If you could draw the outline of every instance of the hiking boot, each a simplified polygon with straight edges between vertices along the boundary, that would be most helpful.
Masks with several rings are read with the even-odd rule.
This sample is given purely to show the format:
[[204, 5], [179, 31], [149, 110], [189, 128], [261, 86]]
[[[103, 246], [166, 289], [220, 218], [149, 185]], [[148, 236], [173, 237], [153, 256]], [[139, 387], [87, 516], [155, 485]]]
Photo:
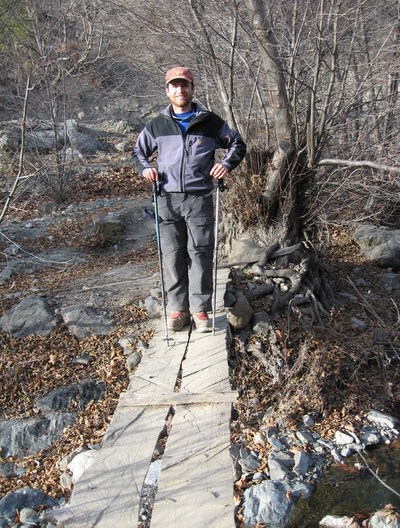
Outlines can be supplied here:
[[188, 311], [173, 311], [168, 319], [168, 329], [172, 331], [178, 331], [182, 330], [183, 327], [189, 324], [190, 320], [190, 316]]
[[209, 332], [212, 330], [212, 323], [208, 316], [206, 312], [205, 313], [204, 311], [193, 314], [193, 318], [197, 331], [202, 333]]

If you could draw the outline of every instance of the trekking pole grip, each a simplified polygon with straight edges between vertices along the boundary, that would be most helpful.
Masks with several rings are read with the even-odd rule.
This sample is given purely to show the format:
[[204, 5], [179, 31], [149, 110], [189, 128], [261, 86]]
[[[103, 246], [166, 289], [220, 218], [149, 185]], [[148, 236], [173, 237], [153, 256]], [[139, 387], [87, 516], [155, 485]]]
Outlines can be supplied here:
[[224, 179], [222, 178], [216, 180], [217, 188], [222, 192], [224, 191], [226, 187], [225, 186]]

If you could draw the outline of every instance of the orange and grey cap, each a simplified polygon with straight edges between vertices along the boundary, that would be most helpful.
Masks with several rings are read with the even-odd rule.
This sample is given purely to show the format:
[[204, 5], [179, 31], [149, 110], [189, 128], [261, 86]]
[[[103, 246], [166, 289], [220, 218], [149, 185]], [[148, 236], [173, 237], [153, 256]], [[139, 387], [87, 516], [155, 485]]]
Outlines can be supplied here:
[[187, 68], [185, 67], [175, 67], [171, 69], [166, 73], [166, 85], [170, 82], [175, 79], [183, 79], [193, 83], [193, 75], [191, 71]]

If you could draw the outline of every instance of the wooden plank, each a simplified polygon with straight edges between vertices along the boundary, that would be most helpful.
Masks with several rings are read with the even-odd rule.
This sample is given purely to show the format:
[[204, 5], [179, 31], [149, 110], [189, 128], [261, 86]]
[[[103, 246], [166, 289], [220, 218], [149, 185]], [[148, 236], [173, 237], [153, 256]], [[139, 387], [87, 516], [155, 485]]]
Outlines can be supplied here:
[[231, 391], [224, 393], [210, 393], [206, 392], [196, 393], [173, 393], [145, 394], [138, 393], [121, 395], [120, 400], [120, 406], [125, 407], [162, 406], [190, 405], [197, 404], [206, 404], [233, 403], [237, 398], [237, 392]]
[[[140, 498], [144, 480], [149, 467], [158, 437], [164, 426], [168, 410], [165, 406], [159, 407], [143, 405], [135, 408], [128, 408], [119, 403], [109, 427], [93, 463], [75, 484], [69, 503], [64, 508], [55, 511], [54, 517], [67, 528], [82, 528], [86, 527], [107, 528], [137, 526]], [[168, 346], [164, 340], [163, 322], [160, 321], [150, 347], [131, 380], [126, 395], [145, 394], [155, 394], [167, 391], [173, 393], [182, 359], [187, 347], [187, 332], [180, 332], [174, 340], [174, 347]]]
[[108, 528], [137, 526], [138, 519], [140, 498], [144, 480], [151, 460], [158, 436], [165, 422], [166, 410], [153, 407], [142, 409], [127, 409], [123, 412], [118, 412], [118, 427], [114, 426], [113, 431], [102, 445], [92, 464], [75, 484], [70, 501], [66, 507], [52, 512], [52, 516], [66, 528], [76, 528], [95, 527]]
[[193, 332], [191, 338], [185, 361], [183, 363], [183, 370], [181, 388], [181, 392], [197, 393], [202, 392], [229, 392], [231, 389], [227, 361], [226, 336], [226, 319], [225, 315], [219, 315], [217, 318], [219, 330], [214, 335], [211, 333], [201, 333]]
[[230, 440], [229, 426], [231, 411], [231, 403], [213, 405], [198, 405], [177, 408], [163, 458], [158, 490], [151, 520], [151, 528], [180, 527], [203, 528], [234, 528], [233, 476], [232, 465], [229, 452]]

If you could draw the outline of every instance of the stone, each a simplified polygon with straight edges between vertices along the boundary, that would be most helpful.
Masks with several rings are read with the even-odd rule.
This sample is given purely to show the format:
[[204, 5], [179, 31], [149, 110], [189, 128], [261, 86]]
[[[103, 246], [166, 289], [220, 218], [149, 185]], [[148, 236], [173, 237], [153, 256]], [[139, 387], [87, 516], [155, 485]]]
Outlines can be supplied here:
[[72, 474], [72, 483], [75, 484], [83, 474], [93, 463], [97, 453], [98, 449], [88, 449], [77, 454], [73, 458], [69, 463], [67, 467]]
[[226, 314], [227, 320], [234, 328], [239, 329], [245, 328], [250, 322], [253, 317], [254, 313], [248, 301], [244, 295], [240, 292], [235, 292], [236, 296], [236, 302], [228, 309]]
[[59, 321], [53, 314], [50, 309], [46, 300], [39, 296], [24, 298], [19, 304], [11, 308], [4, 313], [0, 320], [0, 326], [5, 332], [9, 333], [15, 337], [26, 337], [33, 334], [38, 335], [47, 335], [59, 325]]
[[11, 279], [12, 275], [12, 268], [11, 268], [8, 266], [6, 266], [2, 271], [0, 274], [0, 284], [8, 282]]
[[163, 313], [163, 308], [161, 303], [152, 296], [150, 296], [146, 298], [144, 302], [144, 306], [148, 313], [148, 317], [151, 319], [155, 319], [161, 317]]
[[352, 518], [345, 516], [341, 517], [332, 515], [327, 515], [319, 522], [319, 526], [322, 528], [349, 528], [353, 520]]
[[265, 254], [265, 248], [260, 247], [254, 240], [250, 239], [241, 239], [236, 241], [233, 245], [231, 252], [229, 256], [229, 264], [234, 265], [245, 265], [255, 263], [259, 261], [264, 258]]
[[72, 488], [72, 476], [69, 472], [65, 471], [60, 475], [60, 484], [63, 489], [67, 490], [71, 490]]
[[47, 394], [35, 400], [35, 406], [38, 410], [43, 411], [53, 410], [54, 411], [59, 411], [68, 408], [71, 404], [73, 400], [77, 397], [79, 389], [77, 383], [72, 385], [66, 386], [54, 389]]
[[25, 507], [19, 512], [19, 516], [20, 520], [24, 525], [31, 526], [35, 526], [39, 525], [38, 513], [33, 509], [31, 508]]
[[65, 428], [72, 425], [75, 421], [75, 416], [70, 413], [51, 413], [44, 417], [36, 417], [24, 419], [17, 419], [0, 421], [0, 445], [2, 456], [6, 457], [15, 455], [19, 457], [36, 452], [40, 451], [51, 445], [54, 440], [62, 435]]
[[389, 267], [397, 271], [400, 267], [400, 230], [390, 230], [369, 224], [358, 226], [353, 235], [353, 240], [359, 245], [361, 254], [371, 261], [375, 261], [378, 266], [385, 268]]
[[89, 379], [80, 383], [78, 387], [79, 393], [79, 409], [81, 410], [85, 409], [88, 404], [92, 401], [96, 402], [100, 399], [104, 398], [105, 394], [106, 384], [102, 381], [97, 381]]
[[292, 454], [287, 453], [280, 451], [272, 450], [268, 456], [268, 463], [269, 473], [271, 480], [277, 481], [285, 479], [285, 477], [289, 475], [294, 465], [294, 458]]
[[136, 351], [133, 351], [127, 358], [126, 362], [128, 370], [133, 370], [140, 364], [142, 357], [141, 353]]
[[244, 473], [245, 472], [251, 472], [255, 471], [260, 467], [261, 463], [259, 459], [255, 454], [247, 452], [245, 449], [241, 449], [240, 452], [240, 457], [241, 457], [238, 461]]
[[110, 243], [120, 239], [123, 234], [125, 230], [125, 226], [123, 222], [119, 219], [109, 215], [105, 215], [107, 216], [97, 217], [93, 220], [95, 232], [95, 235], [99, 237], [102, 242], [106, 242]]
[[115, 328], [113, 321], [103, 315], [97, 313], [93, 310], [83, 305], [74, 305], [66, 307], [61, 310], [61, 315], [70, 332], [74, 334], [79, 339], [83, 339], [93, 334], [99, 335], [103, 335], [107, 334]]
[[364, 321], [358, 318], [353, 316], [350, 320], [353, 327], [353, 328], [364, 331], [365, 330], [367, 329], [367, 323]]
[[395, 290], [400, 291], [400, 274], [398, 273], [387, 273], [380, 276], [380, 280], [384, 283], [389, 290]]
[[26, 469], [22, 467], [16, 465], [10, 462], [6, 462], [4, 463], [0, 463], [0, 475], [4, 476], [6, 478], [10, 478], [23, 476], [26, 472]]
[[381, 510], [376, 511], [370, 518], [368, 521], [368, 528], [400, 528], [400, 514], [390, 503]]
[[311, 428], [314, 427], [315, 423], [313, 419], [308, 415], [304, 415], [302, 419], [304, 424], [307, 428]]
[[2, 517], [11, 523], [12, 523], [18, 511], [20, 511], [24, 508], [28, 507], [29, 508], [38, 509], [42, 506], [49, 507], [54, 507], [56, 503], [56, 500], [49, 496], [39, 489], [33, 489], [28, 487], [24, 487], [12, 492], [11, 492], [4, 496], [0, 501], [0, 518]]
[[303, 444], [312, 444], [314, 443], [314, 439], [311, 432], [306, 428], [299, 428], [297, 432], [296, 431], [296, 436], [300, 441]]
[[162, 459], [157, 459], [151, 463], [148, 470], [144, 481], [144, 485], [149, 486], [157, 486], [158, 484], [159, 479], [161, 471], [162, 463]]
[[311, 460], [309, 456], [302, 450], [300, 450], [295, 452], [294, 457], [294, 463], [293, 470], [297, 475], [301, 476], [306, 474], [311, 464]]
[[360, 434], [360, 438], [362, 443], [368, 446], [369, 445], [375, 445], [377, 444], [381, 441], [381, 437], [378, 431], [374, 428], [372, 428], [367, 425], [361, 429]]
[[367, 415], [367, 420], [371, 422], [376, 423], [381, 426], [393, 429], [397, 426], [398, 422], [399, 421], [395, 418], [389, 415], [379, 412], [380, 411], [371, 410]]
[[353, 443], [353, 438], [351, 435], [344, 433], [340, 431], [336, 431], [335, 436], [335, 441], [336, 445], [340, 445], [339, 446]]
[[292, 507], [296, 500], [303, 496], [305, 498], [311, 495], [311, 487], [301, 482], [294, 482], [266, 480], [245, 490], [244, 494], [243, 509], [244, 522], [246, 527], [254, 526], [257, 523], [265, 523], [267, 527], [280, 528], [284, 528], [289, 518]]

